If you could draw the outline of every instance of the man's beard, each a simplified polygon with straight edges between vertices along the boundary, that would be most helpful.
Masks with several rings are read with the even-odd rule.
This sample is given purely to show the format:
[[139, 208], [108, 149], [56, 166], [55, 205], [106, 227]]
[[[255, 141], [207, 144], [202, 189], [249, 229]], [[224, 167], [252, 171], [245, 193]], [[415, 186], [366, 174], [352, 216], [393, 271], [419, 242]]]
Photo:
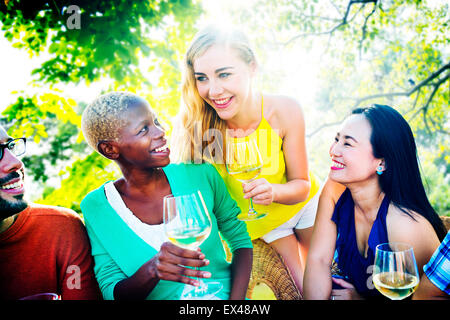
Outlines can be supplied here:
[[26, 209], [28, 205], [27, 201], [23, 199], [23, 195], [21, 195], [20, 198], [13, 202], [14, 201], [8, 201], [0, 197], [0, 220], [6, 219], [7, 218]]
[[[24, 199], [24, 195], [23, 194], [12, 197], [16, 200], [6, 200], [0, 196], [0, 220], [3, 220], [11, 216], [24, 210], [28, 205], [27, 201]], [[4, 178], [0, 178], [0, 186], [10, 180], [21, 176], [17, 172], [13, 172]], [[23, 177], [23, 170], [22, 175]]]

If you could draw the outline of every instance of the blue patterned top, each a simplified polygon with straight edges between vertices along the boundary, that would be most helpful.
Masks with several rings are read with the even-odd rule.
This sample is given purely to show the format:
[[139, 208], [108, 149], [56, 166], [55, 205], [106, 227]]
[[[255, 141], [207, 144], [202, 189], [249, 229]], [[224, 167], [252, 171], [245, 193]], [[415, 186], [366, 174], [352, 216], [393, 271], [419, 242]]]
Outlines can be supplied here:
[[368, 246], [367, 257], [362, 256], [359, 251], [357, 246], [355, 225], [354, 203], [349, 189], [346, 189], [339, 199], [337, 203], [331, 220], [336, 223], [337, 231], [337, 235], [335, 256], [335, 260], [346, 281], [351, 283], [355, 288], [359, 294], [366, 298], [382, 297], [381, 293], [376, 290], [372, 282], [372, 274], [374, 263], [376, 245], [389, 242], [388, 237], [386, 223], [386, 217], [390, 201], [387, 196], [385, 196], [378, 211], [377, 216], [373, 224], [368, 240]]
[[429, 262], [423, 268], [424, 272], [430, 281], [438, 288], [443, 291], [448, 295], [450, 295], [450, 231], [448, 231], [447, 235], [439, 247], [434, 253]]

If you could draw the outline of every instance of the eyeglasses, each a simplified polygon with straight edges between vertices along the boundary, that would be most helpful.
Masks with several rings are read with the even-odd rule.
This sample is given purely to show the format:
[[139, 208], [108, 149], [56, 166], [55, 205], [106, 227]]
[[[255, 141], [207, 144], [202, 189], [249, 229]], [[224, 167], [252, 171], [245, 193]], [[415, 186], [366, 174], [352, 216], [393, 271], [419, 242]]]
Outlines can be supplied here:
[[4, 149], [6, 149], [10, 150], [12, 154], [16, 156], [20, 156], [24, 154], [26, 150], [26, 138], [16, 138], [18, 139], [13, 139], [4, 144], [0, 144], [0, 161], [3, 157], [4, 153]]

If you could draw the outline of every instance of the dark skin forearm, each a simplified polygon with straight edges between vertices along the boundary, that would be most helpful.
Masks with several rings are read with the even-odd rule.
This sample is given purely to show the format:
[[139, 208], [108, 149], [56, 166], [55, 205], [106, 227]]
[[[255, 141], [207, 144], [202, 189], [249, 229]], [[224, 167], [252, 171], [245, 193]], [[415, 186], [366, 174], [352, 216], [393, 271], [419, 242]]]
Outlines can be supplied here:
[[[160, 279], [157, 277], [156, 273], [152, 274], [152, 268], [144, 264], [134, 275], [117, 283], [114, 289], [114, 296], [116, 300], [141, 300], [145, 299], [158, 283]], [[231, 286], [230, 300], [244, 300], [246, 295], [251, 271], [253, 258], [252, 249], [248, 248], [241, 248], [243, 249], [238, 249], [234, 252], [231, 267]]]
[[160, 280], [173, 281], [198, 286], [198, 280], [193, 278], [208, 278], [212, 275], [208, 272], [192, 269], [186, 267], [202, 267], [208, 265], [209, 261], [205, 260], [205, 256], [200, 249], [195, 250], [191, 250], [180, 248], [169, 242], [163, 243], [159, 252], [151, 259], [139, 268], [131, 277], [124, 279], [117, 283], [114, 289], [114, 298], [117, 300], [144, 300], [156, 286]]
[[115, 300], [144, 300], [148, 295], [154, 288], [158, 283], [160, 279], [157, 276], [155, 272], [152, 276], [150, 268], [146, 268], [146, 264], [135, 273], [135, 274], [130, 277], [123, 280], [117, 283], [114, 289], [114, 296]]
[[252, 267], [253, 249], [249, 248], [242, 248], [237, 250], [233, 253], [233, 257], [231, 267], [231, 287], [230, 300], [244, 300], [246, 295]]

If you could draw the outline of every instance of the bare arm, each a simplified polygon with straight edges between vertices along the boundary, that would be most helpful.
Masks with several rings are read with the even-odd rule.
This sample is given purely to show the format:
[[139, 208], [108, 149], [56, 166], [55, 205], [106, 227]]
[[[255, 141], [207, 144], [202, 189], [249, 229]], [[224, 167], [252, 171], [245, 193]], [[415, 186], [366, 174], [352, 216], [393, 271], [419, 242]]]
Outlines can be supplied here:
[[251, 272], [252, 266], [253, 250], [250, 248], [241, 248], [236, 250], [233, 254], [233, 258], [231, 266], [231, 287], [230, 300], [243, 300], [245, 299]]
[[329, 299], [332, 289], [331, 270], [331, 266], [334, 254], [337, 235], [337, 231], [335, 223], [331, 219], [335, 205], [339, 197], [345, 189], [342, 185], [336, 183], [328, 179], [325, 184], [320, 197], [316, 219], [309, 252], [306, 265], [304, 281], [304, 295], [305, 299], [314, 300], [320, 300]]
[[244, 198], [252, 198], [255, 204], [269, 205], [270, 203], [275, 202], [289, 205], [298, 203], [307, 200], [311, 186], [308, 171], [308, 163], [305, 136], [305, 124], [303, 112], [299, 104], [294, 99], [283, 97], [272, 97], [271, 100], [274, 110], [274, 115], [270, 117], [270, 123], [273, 129], [280, 128], [279, 133], [283, 140], [282, 144], [282, 148], [285, 160], [287, 182], [283, 184], [270, 184], [264, 179], [258, 179], [250, 183], [244, 185]]
[[417, 290], [414, 294], [412, 298], [414, 300], [446, 300], [450, 299], [450, 296], [448, 295], [433, 284], [426, 275], [424, 273], [420, 281], [419, 286]]

